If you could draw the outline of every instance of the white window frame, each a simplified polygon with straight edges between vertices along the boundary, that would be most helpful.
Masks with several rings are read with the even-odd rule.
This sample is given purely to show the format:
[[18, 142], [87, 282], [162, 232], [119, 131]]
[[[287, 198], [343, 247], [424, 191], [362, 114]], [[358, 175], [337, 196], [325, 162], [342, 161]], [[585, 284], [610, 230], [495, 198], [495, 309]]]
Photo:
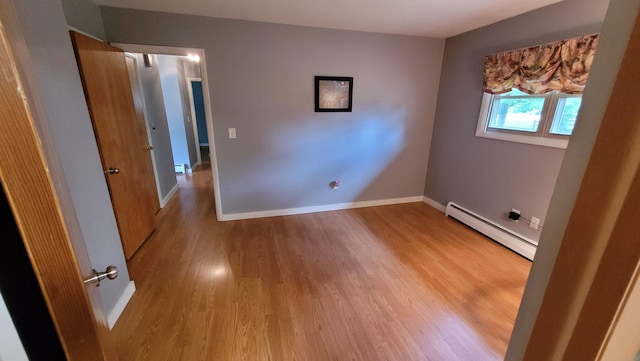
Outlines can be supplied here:
[[556, 92], [551, 92], [546, 98], [541, 114], [540, 124], [537, 132], [531, 132], [512, 130], [508, 130], [489, 128], [490, 117], [495, 95], [484, 92], [476, 132], [476, 136], [486, 138], [523, 143], [557, 148], [566, 149], [570, 136], [554, 134], [550, 133], [553, 120], [556, 115], [558, 102], [560, 98], [565, 98], [572, 97], [572, 95]]

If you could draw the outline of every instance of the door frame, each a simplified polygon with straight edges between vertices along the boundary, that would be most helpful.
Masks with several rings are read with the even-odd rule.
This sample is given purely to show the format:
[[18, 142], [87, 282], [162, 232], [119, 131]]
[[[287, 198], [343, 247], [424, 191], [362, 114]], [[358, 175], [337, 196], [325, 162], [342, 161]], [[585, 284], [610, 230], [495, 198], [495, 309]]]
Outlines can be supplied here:
[[201, 58], [199, 63], [203, 90], [207, 131], [209, 139], [209, 145], [211, 169], [213, 182], [214, 200], [217, 221], [221, 221], [222, 212], [221, 203], [220, 184], [215, 142], [213, 117], [211, 103], [211, 94], [207, 72], [207, 63], [205, 51], [201, 48], [190, 48], [163, 46], [147, 45], [124, 43], [110, 43], [114, 46], [124, 50], [126, 52], [163, 55], [186, 56], [189, 54], [197, 55]]
[[[193, 81], [198, 81], [202, 83], [202, 78], [196, 77], [187, 77], [188, 89], [189, 100], [190, 110], [194, 135], [194, 140], [196, 147], [197, 161], [196, 166], [202, 164], [202, 156], [200, 150], [200, 143], [199, 138], [197, 121], [194, 100], [192, 85]], [[205, 120], [205, 127], [206, 125], [206, 118]]]
[[[592, 146], [586, 149], [592, 151], [583, 155], [589, 158], [583, 176], [577, 179], [573, 173], [559, 182], [553, 197], [559, 199], [559, 190], [578, 180], [577, 196], [572, 206], [564, 233], [557, 239], [549, 237], [540, 241], [547, 251], [539, 261], [541, 248], [538, 250], [516, 322], [509, 349], [514, 348], [510, 358], [508, 350], [506, 360], [604, 360], [604, 349], [617, 346], [611, 332], [630, 315], [623, 313], [638, 275], [640, 261], [640, 103], [636, 100], [640, 88], [640, 68], [636, 64], [640, 56], [640, 12], [627, 11], [629, 19], [606, 19], [600, 46], [608, 51], [602, 58], [596, 57], [597, 73], [594, 72], [590, 81], [598, 77], [600, 98], [592, 97], [589, 100], [603, 100], [601, 124], [595, 130], [597, 133]], [[575, 171], [579, 160], [578, 153], [567, 154], [562, 166]], [[583, 136], [578, 140], [571, 140], [567, 152], [580, 148], [571, 145], [587, 139], [592, 135], [587, 133], [576, 133]], [[541, 282], [543, 272], [551, 270], [548, 280], [543, 288], [534, 283]], [[616, 0], [609, 8], [609, 15], [621, 9], [615, 7], [625, 3]], [[640, 344], [640, 337], [634, 333], [625, 337]], [[616, 29], [623, 29], [614, 34], [607, 25], [616, 21]], [[535, 312], [532, 310], [533, 299], [542, 296]], [[552, 248], [557, 247], [557, 253], [551, 262], [548, 258]], [[524, 335], [527, 324], [533, 321], [528, 335]], [[561, 208], [552, 200], [551, 211]], [[605, 67], [610, 75], [606, 82], [603, 76]], [[556, 241], [559, 246], [541, 241]], [[613, 85], [609, 94], [608, 81]], [[613, 40], [619, 47], [611, 47]], [[616, 60], [621, 59], [617, 69]], [[584, 123], [579, 130], [586, 129]]]
[[0, 179], [14, 216], [49, 311], [64, 351], [69, 360], [116, 361], [118, 357], [96, 287], [84, 285], [83, 281], [89, 274], [90, 266], [87, 252], [63, 173], [47, 131], [48, 127], [43, 110], [34, 91], [35, 85], [31, 62], [25, 41], [17, 21], [17, 17], [13, 3], [9, 0], [0, 0], [0, 71], [3, 75], [3, 80], [0, 84], [0, 161]]

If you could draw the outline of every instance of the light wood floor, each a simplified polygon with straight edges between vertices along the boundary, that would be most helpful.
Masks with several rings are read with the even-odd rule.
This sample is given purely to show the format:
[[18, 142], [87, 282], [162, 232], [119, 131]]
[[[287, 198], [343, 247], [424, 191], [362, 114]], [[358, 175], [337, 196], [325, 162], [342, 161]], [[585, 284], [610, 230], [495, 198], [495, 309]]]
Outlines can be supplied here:
[[113, 330], [121, 360], [252, 360], [462, 360], [502, 360], [504, 355], [530, 266], [529, 262], [422, 203], [409, 204], [221, 223], [216, 222], [209, 168], [201, 167], [192, 175], [180, 176], [180, 191], [158, 217], [158, 228], [129, 263], [129, 271], [138, 289]]

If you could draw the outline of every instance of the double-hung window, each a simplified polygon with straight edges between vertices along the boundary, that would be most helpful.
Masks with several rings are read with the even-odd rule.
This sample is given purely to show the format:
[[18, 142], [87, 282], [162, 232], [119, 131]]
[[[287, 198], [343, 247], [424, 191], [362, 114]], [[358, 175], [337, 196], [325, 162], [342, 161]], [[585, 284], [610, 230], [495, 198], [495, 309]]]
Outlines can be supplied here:
[[582, 100], [582, 92], [586, 83], [597, 44], [598, 35], [590, 35], [534, 47], [495, 54], [485, 57], [484, 83], [483, 88], [484, 94], [476, 132], [476, 136], [562, 148], [566, 147], [575, 125]]
[[582, 99], [581, 94], [568, 94], [557, 91], [553, 91], [540, 95], [530, 95], [517, 89], [513, 89], [508, 92], [500, 94], [484, 94], [476, 135], [482, 137], [562, 148], [566, 148], [569, 136], [572, 134]]

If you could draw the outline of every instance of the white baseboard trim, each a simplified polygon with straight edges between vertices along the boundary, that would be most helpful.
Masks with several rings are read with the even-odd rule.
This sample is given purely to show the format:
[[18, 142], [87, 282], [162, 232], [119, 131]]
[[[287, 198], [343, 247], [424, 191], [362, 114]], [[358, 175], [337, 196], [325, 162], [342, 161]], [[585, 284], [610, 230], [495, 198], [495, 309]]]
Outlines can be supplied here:
[[443, 213], [445, 213], [446, 207], [438, 202], [435, 201], [425, 196], [423, 198], [423, 202], [438, 210]]
[[119, 299], [116, 303], [114, 307], [108, 315], [107, 319], [108, 323], [110, 329], [112, 329], [135, 292], [136, 289], [133, 281], [130, 281], [123, 293]]
[[190, 168], [189, 173], [193, 172], [191, 171], [194, 170], [203, 163], [200, 162], [202, 161], [198, 161]]
[[179, 189], [179, 186], [176, 182], [176, 184], [170, 191], [162, 200], [160, 206], [162, 208], [164, 208], [169, 201], [175, 194]]
[[228, 214], [222, 214], [219, 218], [220, 221], [231, 221], [236, 220], [260, 218], [291, 215], [349, 209], [405, 203], [421, 202], [423, 198], [422, 196], [416, 196], [410, 197], [357, 202], [333, 204], [317, 206], [283, 209], [263, 211]]

